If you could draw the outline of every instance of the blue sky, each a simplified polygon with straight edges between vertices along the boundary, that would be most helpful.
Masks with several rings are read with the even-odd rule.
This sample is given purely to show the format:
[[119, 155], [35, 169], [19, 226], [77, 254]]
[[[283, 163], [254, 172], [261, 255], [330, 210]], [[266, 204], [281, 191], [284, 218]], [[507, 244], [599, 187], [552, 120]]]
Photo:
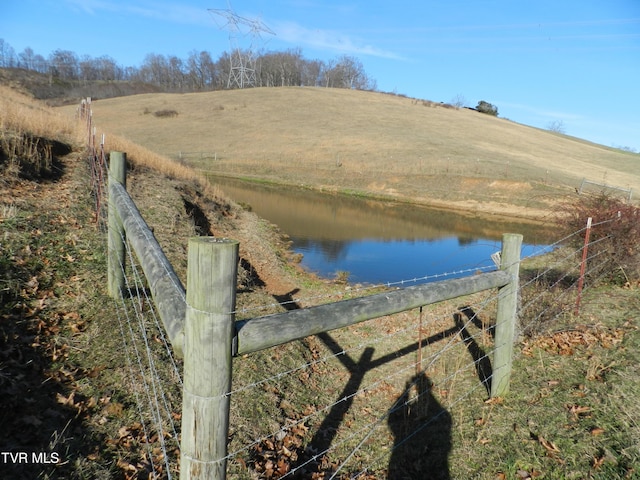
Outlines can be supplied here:
[[[245, 18], [259, 20], [276, 35], [264, 34], [255, 41], [267, 50], [282, 50], [299, 47], [306, 58], [326, 60], [345, 54], [359, 58], [369, 76], [376, 80], [379, 90], [447, 103], [459, 95], [472, 107], [481, 99], [498, 106], [499, 116], [544, 129], [553, 121], [561, 121], [567, 134], [607, 145], [640, 149], [640, 0], [442, 0], [408, 1], [232, 0], [230, 5], [224, 0], [0, 0], [0, 36], [19, 53], [27, 47], [46, 57], [56, 49], [70, 50], [79, 55], [110, 56], [123, 66], [140, 66], [147, 53], [174, 55], [186, 59], [191, 51], [209, 50], [214, 58], [229, 48], [229, 34], [221, 28], [223, 21], [207, 9], [229, 9]], [[250, 45], [249, 35], [237, 39], [241, 47]]]

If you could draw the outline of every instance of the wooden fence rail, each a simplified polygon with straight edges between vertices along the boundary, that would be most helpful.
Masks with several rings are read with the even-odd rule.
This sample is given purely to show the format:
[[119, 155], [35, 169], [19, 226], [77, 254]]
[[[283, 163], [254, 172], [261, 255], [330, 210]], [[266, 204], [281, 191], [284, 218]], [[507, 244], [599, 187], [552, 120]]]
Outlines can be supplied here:
[[504, 234], [501, 255], [500, 270], [461, 278], [436, 282], [288, 312], [239, 321], [234, 320], [238, 257], [238, 241], [199, 236], [189, 240], [186, 292], [155, 238], [126, 191], [124, 170], [126, 162], [124, 154], [111, 151], [109, 189], [109, 291], [112, 296], [121, 296], [124, 290], [124, 238], [130, 242], [141, 264], [163, 323], [176, 353], [184, 355], [181, 457], [180, 479], [225, 479], [229, 420], [229, 406], [233, 356], [251, 353], [298, 339], [381, 317], [491, 289], [498, 288], [498, 301], [492, 371], [491, 397], [502, 396], [508, 392], [514, 341], [517, 330], [517, 303], [520, 254], [522, 234]]
[[125, 293], [124, 267], [125, 263], [125, 247], [124, 242], [128, 240], [140, 263], [147, 280], [150, 291], [162, 322], [177, 356], [183, 357], [183, 329], [186, 307], [186, 294], [185, 289], [152, 232], [140, 214], [134, 202], [126, 191], [125, 184], [126, 155], [119, 152], [111, 152], [109, 168], [109, 236], [108, 257], [109, 291], [110, 295], [120, 297]]
[[503, 270], [479, 275], [431, 283], [373, 295], [271, 315], [236, 322], [237, 344], [234, 354], [240, 355], [254, 352], [309, 336], [349, 326], [361, 322], [389, 315], [494, 288], [503, 287], [512, 281], [512, 277]]

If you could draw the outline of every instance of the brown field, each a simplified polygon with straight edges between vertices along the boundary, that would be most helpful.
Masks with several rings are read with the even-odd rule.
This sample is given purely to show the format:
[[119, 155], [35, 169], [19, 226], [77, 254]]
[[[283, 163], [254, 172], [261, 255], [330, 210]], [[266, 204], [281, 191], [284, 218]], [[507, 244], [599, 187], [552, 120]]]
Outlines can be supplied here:
[[[94, 101], [93, 110], [97, 130], [120, 135], [147, 148], [213, 173], [368, 196], [399, 199], [420, 203], [519, 216], [541, 215], [559, 200], [573, 194], [583, 179], [637, 191], [640, 187], [637, 155], [519, 124], [466, 109], [447, 108], [435, 103], [380, 93], [318, 88], [260, 88], [255, 89], [188, 94], [149, 94]], [[161, 114], [166, 111], [177, 112], [171, 116]]]

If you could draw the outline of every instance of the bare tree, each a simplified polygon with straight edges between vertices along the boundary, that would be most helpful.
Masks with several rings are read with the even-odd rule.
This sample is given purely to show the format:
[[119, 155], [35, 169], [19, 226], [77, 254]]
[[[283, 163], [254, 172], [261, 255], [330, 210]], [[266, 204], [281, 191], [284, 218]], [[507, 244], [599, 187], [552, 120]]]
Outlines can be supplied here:
[[550, 122], [547, 126], [547, 129], [552, 132], [561, 134], [565, 134], [566, 133], [566, 129], [563, 121], [561, 120], [555, 120]]
[[209, 53], [205, 51], [198, 52], [194, 51], [190, 53], [190, 54], [186, 63], [186, 73], [191, 90], [208, 90], [213, 89], [215, 85], [216, 67]]
[[321, 83], [321, 74], [323, 66], [322, 61], [318, 60], [306, 60], [303, 65], [303, 70], [301, 74], [302, 80], [302, 84], [306, 86], [319, 86]]
[[123, 70], [113, 58], [105, 55], [97, 58], [94, 61], [95, 68], [99, 79], [105, 81], [111, 81], [122, 80], [124, 76]]
[[0, 67], [11, 68], [15, 66], [16, 62], [16, 58], [15, 51], [11, 45], [4, 41], [4, 39], [0, 38]]
[[183, 91], [186, 81], [186, 77], [184, 69], [183, 61], [179, 58], [175, 56], [169, 56], [167, 59], [167, 80], [170, 90], [175, 91]]
[[302, 77], [305, 62], [300, 49], [291, 49], [283, 52], [270, 52], [260, 55], [257, 59], [256, 65], [258, 70], [258, 84], [261, 86], [298, 86], [303, 84]]
[[26, 47], [18, 56], [19, 60], [19, 66], [26, 69], [31, 70], [36, 70], [35, 59], [35, 53], [30, 47]]
[[141, 81], [149, 83], [153, 83], [161, 87], [167, 88], [169, 85], [168, 73], [169, 69], [167, 60], [163, 55], [153, 54], [147, 54], [139, 71]]
[[75, 80], [79, 78], [79, 61], [77, 55], [71, 51], [58, 49], [51, 54], [49, 60], [49, 65], [51, 69], [51, 75], [64, 80]]
[[362, 63], [354, 57], [344, 55], [336, 60], [326, 63], [323, 73], [323, 83], [325, 87], [343, 88], [367, 90], [375, 89], [375, 82], [370, 79], [366, 74]]
[[468, 106], [468, 102], [466, 98], [461, 94], [456, 94], [450, 102], [454, 107], [459, 108], [457, 109], [463, 108]]

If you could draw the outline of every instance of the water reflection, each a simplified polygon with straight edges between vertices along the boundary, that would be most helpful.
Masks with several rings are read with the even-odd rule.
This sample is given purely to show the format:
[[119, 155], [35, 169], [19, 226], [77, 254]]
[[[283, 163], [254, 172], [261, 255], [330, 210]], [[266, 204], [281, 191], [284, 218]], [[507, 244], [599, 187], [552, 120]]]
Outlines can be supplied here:
[[391, 202], [384, 202], [337, 195], [322, 194], [304, 189], [286, 189], [212, 177], [211, 181], [221, 187], [224, 192], [236, 201], [249, 205], [260, 216], [275, 224], [292, 238], [294, 251], [304, 254], [303, 266], [323, 276], [332, 277], [339, 271], [349, 272], [351, 282], [384, 283], [454, 271], [478, 268], [492, 265], [490, 255], [500, 249], [500, 241], [503, 233], [521, 233], [524, 237], [524, 256], [549, 243], [550, 234], [538, 226], [511, 222], [489, 221], [485, 218]]

